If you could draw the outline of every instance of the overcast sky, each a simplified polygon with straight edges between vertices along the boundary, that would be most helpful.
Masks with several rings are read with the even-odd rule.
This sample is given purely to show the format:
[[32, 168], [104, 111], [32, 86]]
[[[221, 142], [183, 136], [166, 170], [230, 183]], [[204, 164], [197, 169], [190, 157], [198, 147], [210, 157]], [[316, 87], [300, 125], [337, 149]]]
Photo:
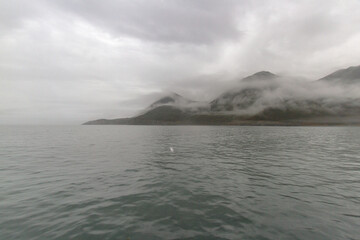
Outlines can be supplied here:
[[78, 124], [85, 121], [100, 118], [111, 118], [131, 116], [151, 103], [160, 92], [174, 91], [196, 100], [209, 100], [232, 84], [235, 79], [263, 70], [285, 75], [301, 76], [310, 79], [317, 79], [337, 69], [360, 64], [360, 0], [300, 0], [296, 1], [280, 0], [247, 0], [189, 0], [185, 1], [149, 0], [108, 1], [88, 0], [0, 0], [0, 124]]

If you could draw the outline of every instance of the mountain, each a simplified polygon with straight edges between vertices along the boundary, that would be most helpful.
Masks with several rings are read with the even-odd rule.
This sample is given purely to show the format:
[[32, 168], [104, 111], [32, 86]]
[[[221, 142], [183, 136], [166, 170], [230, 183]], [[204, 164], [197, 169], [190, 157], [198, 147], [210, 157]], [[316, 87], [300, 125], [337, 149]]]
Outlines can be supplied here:
[[156, 101], [149, 106], [149, 108], [153, 108], [164, 105], [183, 106], [185, 106], [194, 102], [194, 101], [188, 99], [176, 93], [172, 93], [168, 95], [167, 95]]
[[[176, 93], [169, 94], [152, 103], [143, 111], [135, 117], [114, 119], [102, 119], [86, 122], [87, 125], [103, 124], [160, 125], [175, 125], [184, 124], [207, 125], [313, 125], [360, 124], [360, 92], [356, 89], [360, 74], [360, 66], [337, 71], [313, 83], [307, 82], [297, 85], [288, 78], [282, 77], [267, 71], [262, 71], [241, 79], [232, 89], [225, 92], [210, 102], [199, 102], [188, 99]], [[329, 91], [340, 90], [327, 95], [327, 89], [322, 88], [332, 85]], [[299, 93], [298, 88], [306, 89]], [[321, 83], [327, 81], [326, 85]], [[337, 84], [341, 82], [347, 84]]]
[[121, 124], [171, 124], [178, 123], [185, 120], [191, 113], [196, 112], [200, 112], [202, 107], [203, 107], [203, 103], [197, 102], [186, 98], [176, 93], [172, 93], [163, 97], [149, 105], [146, 109], [136, 116], [131, 118], [123, 118], [107, 120], [105, 119], [100, 119], [92, 121], [86, 122], [85, 125]]
[[268, 71], [260, 71], [250, 76], [246, 77], [240, 80], [243, 82], [263, 81], [268, 81], [273, 80], [280, 77]]
[[94, 120], [83, 123], [83, 125], [126, 125], [131, 123], [132, 118], [121, 118], [117, 119], [102, 119]]
[[324, 81], [341, 84], [355, 84], [360, 83], [360, 66], [353, 66], [345, 69], [341, 69], [330, 74], [320, 79], [320, 81]]
[[223, 111], [245, 110], [253, 105], [257, 101], [262, 97], [263, 92], [269, 89], [272, 89], [277, 87], [275, 80], [280, 77], [272, 73], [266, 71], [262, 71], [241, 79], [240, 83], [243, 83], [243, 85], [237, 88], [228, 91], [222, 94], [210, 103], [210, 110], [218, 112]]

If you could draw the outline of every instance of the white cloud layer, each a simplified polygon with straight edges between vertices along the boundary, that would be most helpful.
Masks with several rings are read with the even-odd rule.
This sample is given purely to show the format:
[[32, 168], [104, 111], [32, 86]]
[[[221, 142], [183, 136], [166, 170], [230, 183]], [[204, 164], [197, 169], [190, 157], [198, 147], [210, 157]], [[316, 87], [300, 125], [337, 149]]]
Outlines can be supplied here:
[[209, 100], [230, 86], [233, 79], [264, 70], [286, 75], [298, 75], [314, 80], [340, 68], [360, 64], [360, 0], [307, 0], [293, 1], [279, 0], [273, 1], [257, 0], [253, 1], [205, 0], [186, 1], [182, 0], [168, 1], [155, 0], [143, 1], [102, 1], [88, 0], [76, 1], [14, 0], [10, 1], [0, 0], [0, 124], [76, 124], [92, 119], [132, 116], [149, 104], [158, 93], [165, 91], [176, 91], [196, 100]]

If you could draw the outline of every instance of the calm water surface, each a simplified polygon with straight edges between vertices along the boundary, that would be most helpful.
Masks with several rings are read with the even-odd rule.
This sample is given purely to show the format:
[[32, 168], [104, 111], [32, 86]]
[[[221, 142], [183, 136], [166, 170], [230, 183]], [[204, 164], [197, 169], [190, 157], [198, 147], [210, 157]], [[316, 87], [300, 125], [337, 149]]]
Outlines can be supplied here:
[[0, 127], [0, 239], [131, 239], [281, 239], [360, 239], [360, 128], [352, 127], [219, 127], [175, 126], [91, 126], [53, 127]]

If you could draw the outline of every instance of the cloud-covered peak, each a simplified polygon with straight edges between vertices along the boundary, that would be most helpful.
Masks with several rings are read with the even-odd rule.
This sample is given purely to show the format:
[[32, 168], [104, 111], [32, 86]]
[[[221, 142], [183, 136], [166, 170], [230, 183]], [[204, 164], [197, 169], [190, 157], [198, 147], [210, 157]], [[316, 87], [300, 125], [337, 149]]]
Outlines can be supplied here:
[[163, 105], [181, 105], [193, 102], [191, 100], [187, 99], [180, 95], [176, 93], [172, 92], [173, 93], [170, 93], [151, 104], [150, 107], [151, 108], [157, 107]]
[[332, 82], [349, 84], [356, 83], [360, 83], [360, 66], [353, 66], [345, 69], [341, 69], [330, 74], [319, 80], [325, 81], [329, 81]]
[[242, 81], [247, 82], [259, 80], [271, 80], [280, 77], [268, 71], [261, 71], [249, 76], [242, 79]]

